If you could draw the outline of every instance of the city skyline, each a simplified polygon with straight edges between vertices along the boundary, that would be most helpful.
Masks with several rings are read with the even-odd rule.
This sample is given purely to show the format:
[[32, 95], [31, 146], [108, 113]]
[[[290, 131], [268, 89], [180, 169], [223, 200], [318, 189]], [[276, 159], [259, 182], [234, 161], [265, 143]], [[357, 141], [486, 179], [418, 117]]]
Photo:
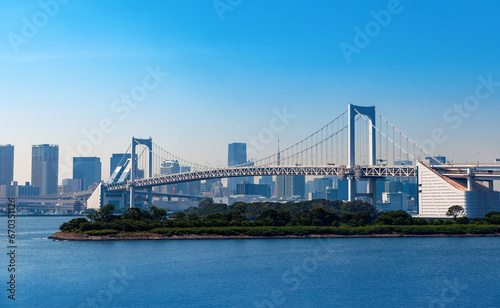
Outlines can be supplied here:
[[[171, 1], [142, 3], [130, 1], [102, 3], [95, 1], [62, 3], [43, 27], [36, 27], [36, 33], [17, 44], [11, 38], [23, 35], [24, 26], [45, 9], [36, 1], [21, 3], [7, 1], [0, 4], [1, 24], [4, 39], [0, 43], [1, 80], [4, 86], [3, 101], [8, 110], [0, 127], [9, 133], [0, 143], [15, 145], [14, 180], [21, 182], [30, 181], [31, 145], [44, 143], [60, 145], [59, 179], [70, 178], [72, 157], [98, 156], [103, 163], [103, 174], [109, 172], [109, 157], [114, 153], [125, 152], [132, 136], [144, 138], [151, 136], [157, 143], [188, 160], [215, 166], [226, 159], [226, 146], [232, 142], [259, 142], [249, 157], [263, 157], [276, 151], [278, 136], [283, 148], [305, 137], [343, 111], [348, 103], [377, 106], [377, 110], [413, 139], [422, 142], [438, 139], [433, 152], [455, 161], [491, 162], [500, 155], [500, 146], [496, 139], [500, 75], [496, 75], [500, 62], [496, 54], [500, 40], [495, 27], [499, 4], [489, 1], [474, 4], [397, 1], [342, 3], [316, 2], [308, 7], [298, 3], [256, 1], [239, 5], [221, 15], [210, 1], [196, 5]], [[259, 133], [272, 126], [276, 128], [269, 142], [260, 140]]]

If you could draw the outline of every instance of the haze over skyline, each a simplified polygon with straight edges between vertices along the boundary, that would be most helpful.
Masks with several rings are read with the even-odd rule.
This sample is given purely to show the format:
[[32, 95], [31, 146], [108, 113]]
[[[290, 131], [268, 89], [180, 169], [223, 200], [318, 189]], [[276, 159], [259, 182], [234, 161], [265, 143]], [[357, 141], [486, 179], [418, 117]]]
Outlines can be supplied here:
[[[276, 151], [278, 136], [282, 148], [302, 139], [344, 111], [349, 102], [359, 105], [375, 105], [378, 111], [411, 138], [424, 144], [434, 136], [434, 154], [443, 154], [456, 161], [476, 161], [491, 162], [500, 155], [498, 136], [499, 123], [500, 61], [498, 55], [500, 40], [497, 23], [500, 4], [492, 0], [473, 3], [410, 1], [303, 2], [299, 1], [198, 1], [194, 4], [180, 1], [60, 1], [7, 1], [0, 2], [0, 53], [3, 117], [0, 127], [4, 133], [0, 143], [15, 145], [15, 181], [31, 181], [31, 146], [35, 144], [56, 144], [60, 146], [60, 165], [72, 160], [74, 153], [102, 158], [103, 175], [109, 174], [109, 159], [112, 153], [125, 153], [132, 137], [148, 138], [180, 157], [204, 164], [227, 164], [227, 143], [247, 142], [270, 124], [278, 113], [291, 115], [280, 131], [255, 154], [260, 158]], [[72, 176], [61, 165], [59, 180]], [[97, 141], [82, 154], [83, 142]], [[102, 140], [98, 140], [97, 130], [102, 132]]]

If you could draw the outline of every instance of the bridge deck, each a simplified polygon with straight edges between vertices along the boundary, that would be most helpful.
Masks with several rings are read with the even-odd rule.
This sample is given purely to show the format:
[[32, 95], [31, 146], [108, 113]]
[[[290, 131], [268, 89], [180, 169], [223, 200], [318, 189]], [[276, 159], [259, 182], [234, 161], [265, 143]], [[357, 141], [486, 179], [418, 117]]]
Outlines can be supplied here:
[[[416, 176], [416, 166], [355, 166], [353, 169], [346, 166], [288, 166], [254, 167], [238, 167], [189, 172], [172, 174], [137, 180], [132, 185], [138, 188], [146, 188], [155, 186], [200, 180], [220, 178], [256, 176], [293, 175], [322, 176], [338, 176], [342, 178], [352, 175], [356, 178], [391, 177], [412, 177]], [[116, 185], [106, 185], [106, 191], [115, 191], [127, 189], [130, 183], [124, 183]]]

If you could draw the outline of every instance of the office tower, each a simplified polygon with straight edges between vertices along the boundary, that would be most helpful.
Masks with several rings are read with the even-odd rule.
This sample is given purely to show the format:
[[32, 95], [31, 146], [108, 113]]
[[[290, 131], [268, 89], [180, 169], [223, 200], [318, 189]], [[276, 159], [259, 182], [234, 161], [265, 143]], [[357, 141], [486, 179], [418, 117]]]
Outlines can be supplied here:
[[62, 182], [62, 192], [65, 193], [71, 193], [80, 191], [82, 186], [82, 180], [80, 179], [63, 179]]
[[81, 180], [80, 190], [87, 190], [92, 184], [101, 182], [101, 163], [99, 157], [73, 157], [73, 179], [77, 179]]
[[260, 180], [259, 179], [259, 184], [266, 184], [270, 186], [270, 196], [272, 196], [275, 192], [275, 183], [272, 176], [262, 176]]
[[233, 166], [245, 164], [247, 162], [246, 147], [246, 143], [232, 143], [228, 145], [228, 166]]
[[289, 175], [285, 177], [285, 179], [286, 185], [290, 191], [289, 193], [291, 197], [302, 199], [306, 198], [305, 197], [305, 175]]
[[444, 156], [433, 156], [429, 157], [425, 157], [424, 162], [424, 163], [428, 164], [437, 165], [442, 164], [446, 164], [446, 157]]
[[212, 187], [217, 183], [221, 183], [220, 179], [207, 179], [209, 180], [205, 180], [205, 182], [200, 184], [201, 193], [210, 192], [212, 191]]
[[337, 181], [338, 195], [338, 199], [340, 200], [347, 201], [348, 199], [348, 180], [346, 179], [340, 179], [338, 180]]
[[24, 186], [20, 185], [17, 185], [17, 182], [12, 182], [15, 183], [16, 191], [16, 196], [20, 197], [23, 196], [38, 196], [40, 193], [40, 188], [35, 186], [31, 186], [29, 182], [25, 182], [25, 184]]
[[[180, 173], [180, 166], [177, 160], [166, 160], [162, 162], [160, 169], [160, 173], [163, 175], [173, 174]], [[177, 186], [177, 184], [172, 184], [164, 186], [163, 185], [159, 192], [168, 193], [179, 193]]]
[[333, 186], [333, 182], [331, 177], [325, 177], [321, 178], [315, 178], [313, 181], [312, 190], [313, 194], [314, 192], [318, 192], [323, 193], [323, 196], [326, 192], [326, 188], [328, 187], [332, 188]]
[[58, 145], [41, 144], [43, 145], [32, 145], [32, 170], [31, 179], [32, 185], [40, 188], [40, 195], [58, 194], [58, 169], [59, 149]]
[[[228, 145], [228, 167], [234, 166], [245, 165], [249, 166], [253, 164], [247, 162], [246, 143], [232, 143]], [[253, 184], [254, 182], [253, 177], [240, 177], [236, 178], [227, 178], [227, 186], [231, 194], [235, 194], [237, 191], [237, 185], [243, 182], [247, 182]]]
[[305, 199], [305, 175], [280, 175], [276, 177], [276, 197], [279, 199], [290, 199], [294, 198]]
[[286, 197], [285, 190], [285, 176], [283, 175], [277, 175], [276, 177], [275, 186], [276, 194], [276, 198], [281, 199], [285, 198]]
[[[177, 192], [182, 194], [195, 195], [199, 195], [201, 192], [201, 181], [191, 181], [189, 182], [181, 183], [177, 184]], [[181, 166], [180, 168], [180, 172], [182, 173], [191, 171], [191, 167], [187, 166]]]
[[[122, 166], [126, 163], [127, 159], [129, 159], [131, 158], [131, 154], [129, 153], [117, 153], [112, 155], [110, 159], [110, 175], [112, 175], [115, 170], [117, 166]], [[136, 157], [137, 159], [137, 155], [136, 153]]]
[[14, 146], [9, 144], [10, 145], [0, 145], [0, 185], [10, 185], [13, 180], [14, 166]]
[[257, 195], [269, 198], [270, 196], [270, 186], [267, 184], [260, 184], [240, 183], [242, 184], [237, 184], [237, 194], [240, 195]]

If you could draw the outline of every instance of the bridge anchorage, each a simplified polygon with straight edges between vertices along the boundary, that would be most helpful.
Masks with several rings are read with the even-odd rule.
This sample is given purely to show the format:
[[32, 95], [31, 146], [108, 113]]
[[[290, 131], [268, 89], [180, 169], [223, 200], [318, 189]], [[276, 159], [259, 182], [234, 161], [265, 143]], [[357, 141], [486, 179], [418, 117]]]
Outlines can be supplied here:
[[[373, 205], [377, 202], [377, 179], [392, 177], [417, 178], [419, 190], [418, 195], [419, 214], [423, 217], [440, 217], [445, 214], [449, 206], [457, 204], [466, 207], [467, 215], [480, 215], [487, 209], [494, 208], [500, 211], [500, 195], [493, 191], [493, 180], [500, 179], [500, 172], [496, 170], [500, 165], [483, 165], [479, 166], [463, 165], [451, 165], [432, 155], [413, 141], [376, 111], [374, 106], [360, 106], [349, 104], [347, 109], [333, 120], [303, 139], [290, 146], [264, 158], [256, 159], [242, 165], [216, 168], [194, 163], [177, 156], [157, 145], [150, 139], [133, 138], [128, 150], [130, 159], [124, 158], [107, 182], [100, 185], [88, 200], [87, 205], [91, 208], [97, 208], [109, 202], [122, 206], [140, 206], [145, 202], [150, 206], [154, 196], [182, 196], [188, 198], [203, 198], [199, 195], [189, 194], [187, 186], [196, 184], [203, 180], [237, 177], [301, 175], [317, 177], [322, 176], [335, 176], [348, 181], [348, 201], [353, 201], [358, 197], [369, 197]], [[366, 193], [356, 193], [356, 181], [365, 180], [369, 182]], [[485, 205], [478, 209], [479, 200], [484, 200]], [[183, 186], [182, 191], [175, 191], [175, 186]], [[483, 185], [480, 181], [484, 181], [489, 185]]]

